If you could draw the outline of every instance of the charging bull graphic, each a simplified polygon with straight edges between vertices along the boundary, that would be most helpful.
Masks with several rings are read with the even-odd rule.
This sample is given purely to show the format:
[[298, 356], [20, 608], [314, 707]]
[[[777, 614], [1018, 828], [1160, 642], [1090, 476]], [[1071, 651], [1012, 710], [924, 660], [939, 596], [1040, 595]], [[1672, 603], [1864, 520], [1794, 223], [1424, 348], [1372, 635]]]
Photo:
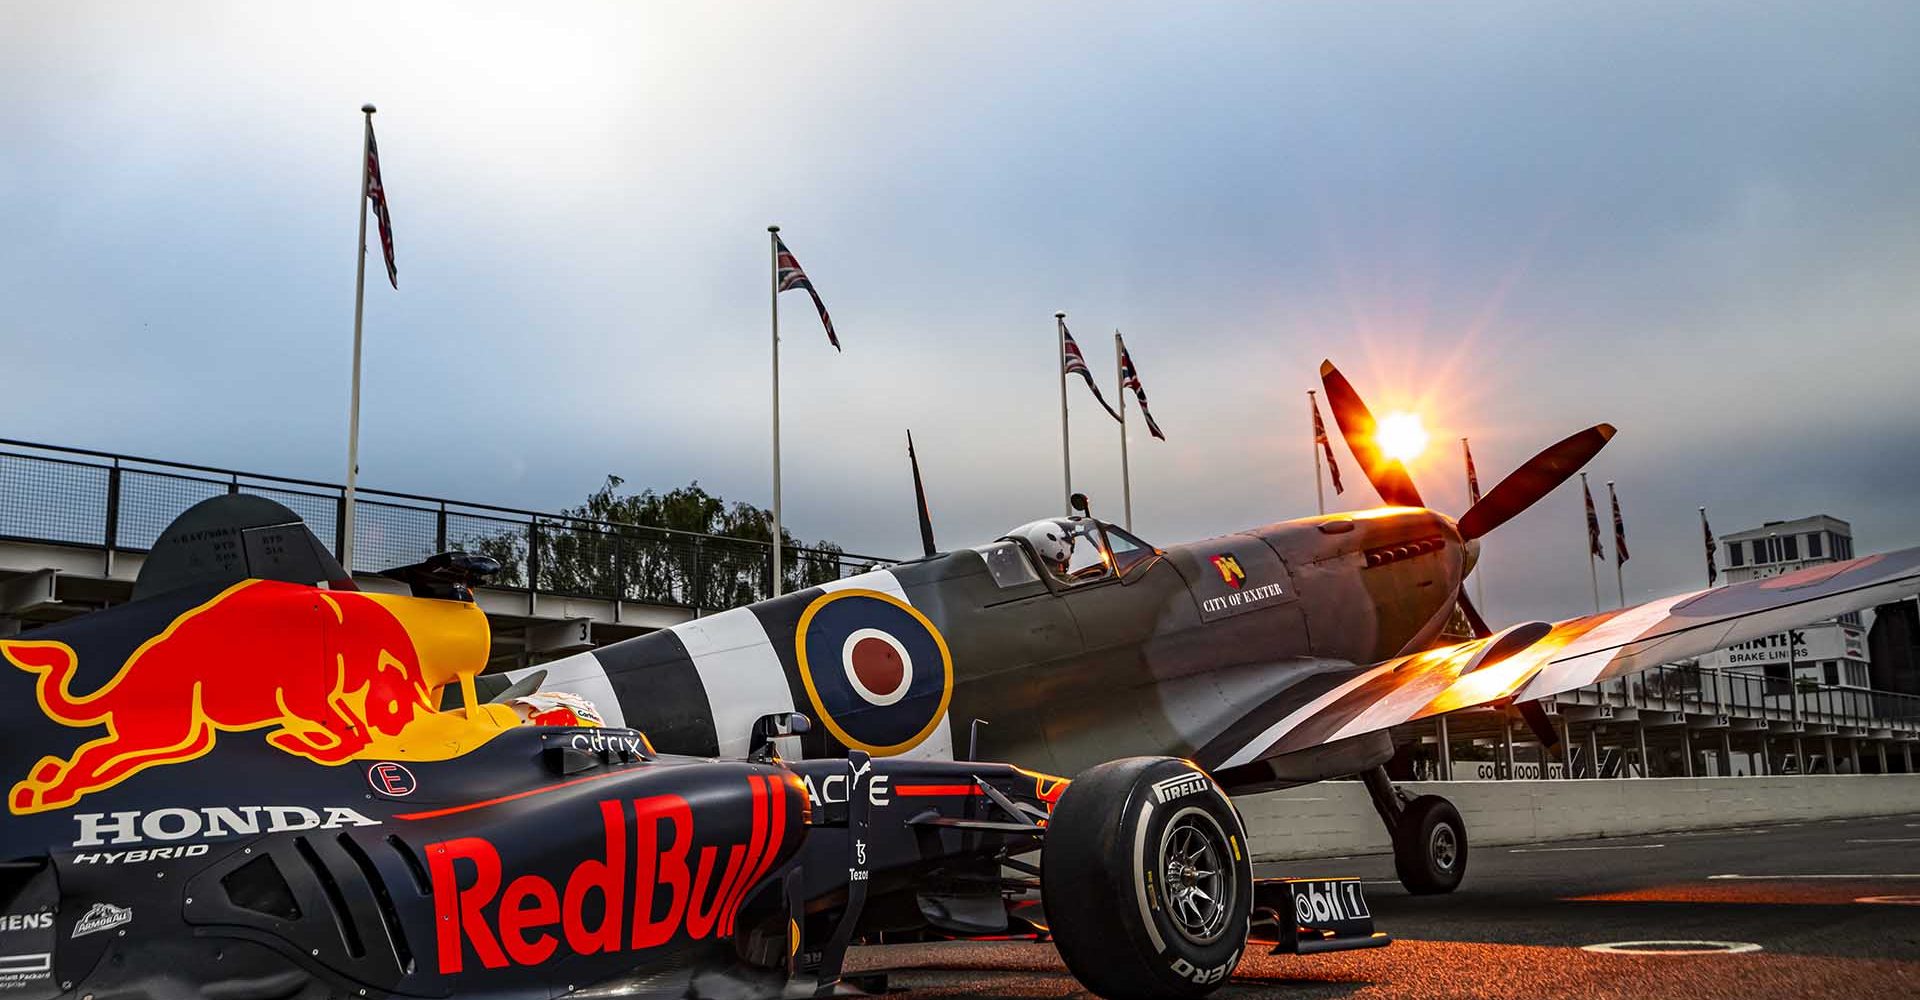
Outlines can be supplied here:
[[15, 815], [67, 807], [146, 768], [197, 759], [214, 748], [217, 733], [271, 728], [268, 744], [320, 764], [341, 764], [434, 710], [432, 692], [406, 626], [374, 596], [251, 579], [234, 585], [182, 615], [138, 648], [112, 678], [91, 693], [77, 694], [70, 689], [79, 661], [71, 646], [55, 641], [0, 641], [0, 659], [38, 676], [34, 689], [44, 715], [68, 727], [106, 726], [106, 734], [79, 746], [67, 759], [45, 756], [12, 788], [7, 805]]

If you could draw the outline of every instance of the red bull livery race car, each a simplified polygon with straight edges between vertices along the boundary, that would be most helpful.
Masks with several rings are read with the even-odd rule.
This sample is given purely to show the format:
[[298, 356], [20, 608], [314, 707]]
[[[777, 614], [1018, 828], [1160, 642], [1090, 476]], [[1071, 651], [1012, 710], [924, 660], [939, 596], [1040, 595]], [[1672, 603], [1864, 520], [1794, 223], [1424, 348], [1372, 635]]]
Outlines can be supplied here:
[[1226, 979], [1252, 936], [1291, 951], [1378, 942], [1354, 884], [1254, 882], [1237, 813], [1208, 776], [1186, 761], [1154, 757], [1113, 761], [1069, 782], [1002, 763], [868, 757], [783, 761], [776, 748], [810, 726], [798, 713], [760, 718], [744, 760], [658, 754], [641, 731], [597, 725], [580, 699], [549, 699], [528, 710], [525, 691], [483, 701], [477, 677], [488, 660], [489, 630], [469, 591], [489, 560], [449, 555], [397, 571], [414, 596], [363, 593], [289, 510], [244, 494], [212, 500], [181, 515], [146, 560], [132, 602], [0, 641], [6, 815], [0, 829], [0, 1000], [211, 997], [235, 1000], [335, 997], [792, 996], [841, 990], [847, 948], [891, 936], [1051, 935], [1073, 973], [1104, 997], [1199, 996]]

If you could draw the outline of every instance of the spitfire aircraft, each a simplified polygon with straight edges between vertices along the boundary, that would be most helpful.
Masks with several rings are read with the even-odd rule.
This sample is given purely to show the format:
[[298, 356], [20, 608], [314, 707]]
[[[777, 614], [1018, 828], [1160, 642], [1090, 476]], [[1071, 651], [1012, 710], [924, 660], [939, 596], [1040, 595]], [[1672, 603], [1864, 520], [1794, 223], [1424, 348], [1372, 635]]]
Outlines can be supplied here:
[[[801, 741], [804, 756], [991, 757], [1068, 775], [1127, 754], [1163, 754], [1195, 760], [1233, 795], [1359, 775], [1393, 836], [1398, 874], [1411, 892], [1451, 892], [1464, 875], [1468, 839], [1457, 809], [1439, 796], [1403, 797], [1381, 767], [1394, 753], [1390, 727], [1467, 707], [1511, 704], [1553, 743], [1539, 699], [1891, 599], [1920, 589], [1920, 548], [1873, 556], [1555, 623], [1527, 622], [1492, 631], [1461, 589], [1484, 536], [1548, 494], [1597, 453], [1615, 433], [1606, 423], [1579, 432], [1533, 456], [1457, 519], [1426, 507], [1403, 466], [1374, 447], [1374, 418], [1347, 380], [1328, 362], [1321, 377], [1342, 433], [1386, 507], [1284, 521], [1194, 542], [1160, 547], [1090, 515], [1042, 519], [980, 546], [935, 553], [924, 492], [918, 496], [925, 557], [671, 627], [543, 665], [547, 685], [587, 694], [619, 723], [646, 731], [658, 746], [693, 755], [742, 753], [754, 719], [772, 712], [802, 710], [822, 723]], [[1473, 639], [1439, 644], [1457, 610]]]

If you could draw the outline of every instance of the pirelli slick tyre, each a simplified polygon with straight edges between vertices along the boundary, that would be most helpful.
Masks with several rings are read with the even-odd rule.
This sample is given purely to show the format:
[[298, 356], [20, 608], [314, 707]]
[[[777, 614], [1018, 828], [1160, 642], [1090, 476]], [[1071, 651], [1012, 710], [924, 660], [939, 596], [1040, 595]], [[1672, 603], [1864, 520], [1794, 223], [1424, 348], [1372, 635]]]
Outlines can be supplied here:
[[1468, 850], [1466, 829], [1458, 810], [1444, 797], [1425, 795], [1415, 798], [1404, 807], [1393, 836], [1396, 873], [1405, 888], [1414, 895], [1450, 893], [1461, 883], [1466, 869]]
[[1202, 997], [1223, 983], [1237, 966], [1245, 946], [1252, 900], [1252, 869], [1239, 816], [1216, 784], [1188, 761], [1141, 756], [1102, 764], [1075, 778], [1053, 810], [1041, 863], [1042, 898], [1052, 936], [1069, 970], [1093, 992], [1109, 1000]]

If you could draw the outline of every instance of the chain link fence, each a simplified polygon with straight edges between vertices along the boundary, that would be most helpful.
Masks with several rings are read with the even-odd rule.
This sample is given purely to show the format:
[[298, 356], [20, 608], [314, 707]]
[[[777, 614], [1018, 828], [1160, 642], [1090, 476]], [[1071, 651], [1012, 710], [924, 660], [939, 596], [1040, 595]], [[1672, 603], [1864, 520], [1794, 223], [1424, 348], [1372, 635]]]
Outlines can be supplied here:
[[[715, 610], [739, 606], [772, 596], [771, 545], [767, 542], [600, 521], [446, 499], [358, 488], [355, 495], [353, 570], [366, 573], [417, 563], [442, 550], [491, 555], [503, 565], [494, 586], [563, 595]], [[145, 552], [177, 515], [202, 500], [229, 493], [249, 493], [273, 499], [299, 514], [322, 543], [339, 555], [345, 491], [336, 485], [0, 439], [0, 539]], [[893, 561], [825, 548], [787, 546], [783, 558], [784, 591], [799, 590], [853, 575]]]

